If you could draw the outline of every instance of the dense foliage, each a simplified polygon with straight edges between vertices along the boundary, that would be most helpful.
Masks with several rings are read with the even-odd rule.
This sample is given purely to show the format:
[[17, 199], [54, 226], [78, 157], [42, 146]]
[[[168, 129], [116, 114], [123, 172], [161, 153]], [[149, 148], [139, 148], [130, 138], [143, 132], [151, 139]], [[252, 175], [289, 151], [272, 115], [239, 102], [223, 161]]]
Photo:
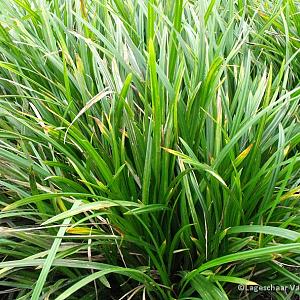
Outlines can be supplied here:
[[300, 9], [298, 1], [198, 0], [66, 0], [0, 0], [0, 234], [0, 299], [7, 299], [182, 299], [295, 299], [300, 292], [296, 290], [249, 292], [239, 290], [238, 285], [299, 285], [299, 252], [300, 132], [299, 111], [300, 89]]

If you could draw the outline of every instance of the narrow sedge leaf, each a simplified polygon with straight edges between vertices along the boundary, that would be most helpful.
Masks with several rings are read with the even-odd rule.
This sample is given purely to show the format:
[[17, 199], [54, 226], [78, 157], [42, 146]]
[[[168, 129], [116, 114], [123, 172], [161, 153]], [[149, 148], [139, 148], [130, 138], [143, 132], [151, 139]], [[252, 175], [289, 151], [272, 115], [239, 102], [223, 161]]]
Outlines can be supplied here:
[[267, 226], [259, 225], [245, 225], [243, 226], [238, 226], [229, 228], [225, 230], [226, 235], [227, 234], [242, 233], [260, 233], [269, 234], [274, 236], [278, 236], [284, 238], [294, 241], [298, 240], [300, 237], [300, 233], [290, 230], [278, 227]]

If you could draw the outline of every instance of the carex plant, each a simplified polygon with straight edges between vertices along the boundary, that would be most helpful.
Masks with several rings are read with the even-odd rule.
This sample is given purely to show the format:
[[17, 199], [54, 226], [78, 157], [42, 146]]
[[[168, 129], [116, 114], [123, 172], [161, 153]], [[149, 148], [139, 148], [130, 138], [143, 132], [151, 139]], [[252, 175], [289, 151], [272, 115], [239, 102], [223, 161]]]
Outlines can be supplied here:
[[[254, 299], [263, 295], [240, 292], [236, 285], [299, 285], [299, 193], [300, 189], [299, 158], [300, 127], [299, 122], [300, 77], [299, 66], [300, 25], [299, 2], [291, 0], [279, 1], [215, 0], [188, 1], [122, 0], [18, 0], [8, 1], [0, 0], [0, 17], [0, 221], [0, 273], [1, 299], [213, 299]], [[290, 299], [300, 291], [289, 289], [272, 292], [273, 299]]]

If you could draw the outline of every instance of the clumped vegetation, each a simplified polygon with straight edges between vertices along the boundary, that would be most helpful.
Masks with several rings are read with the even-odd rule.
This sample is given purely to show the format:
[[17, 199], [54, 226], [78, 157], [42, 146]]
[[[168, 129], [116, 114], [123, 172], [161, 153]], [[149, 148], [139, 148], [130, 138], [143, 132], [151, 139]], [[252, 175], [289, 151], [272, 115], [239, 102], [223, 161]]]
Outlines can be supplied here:
[[126, 0], [50, 0], [0, 0], [0, 12], [0, 220], [0, 273], [1, 299], [181, 299], [296, 299], [300, 291], [293, 290], [253, 293], [238, 290], [238, 285], [299, 285], [299, 255], [300, 129], [299, 116], [300, 80], [300, 10], [298, 1], [196, 0]]

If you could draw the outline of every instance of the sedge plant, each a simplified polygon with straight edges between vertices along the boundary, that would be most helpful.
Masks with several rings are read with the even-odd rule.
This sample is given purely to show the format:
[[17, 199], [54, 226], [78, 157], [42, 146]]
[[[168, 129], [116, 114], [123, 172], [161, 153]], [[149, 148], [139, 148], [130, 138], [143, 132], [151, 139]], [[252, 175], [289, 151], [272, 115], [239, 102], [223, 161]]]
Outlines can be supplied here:
[[[300, 237], [299, 226], [300, 159], [299, 152], [300, 133], [299, 112], [300, 88], [299, 50], [300, 18], [299, 2], [293, 0], [259, 1], [237, 0], [94, 0], [0, 0], [0, 234], [0, 299], [162, 299], [204, 299], [295, 299], [300, 291], [291, 287], [300, 285], [299, 270]], [[289, 286], [286, 290], [248, 292], [237, 287], [272, 285]]]

